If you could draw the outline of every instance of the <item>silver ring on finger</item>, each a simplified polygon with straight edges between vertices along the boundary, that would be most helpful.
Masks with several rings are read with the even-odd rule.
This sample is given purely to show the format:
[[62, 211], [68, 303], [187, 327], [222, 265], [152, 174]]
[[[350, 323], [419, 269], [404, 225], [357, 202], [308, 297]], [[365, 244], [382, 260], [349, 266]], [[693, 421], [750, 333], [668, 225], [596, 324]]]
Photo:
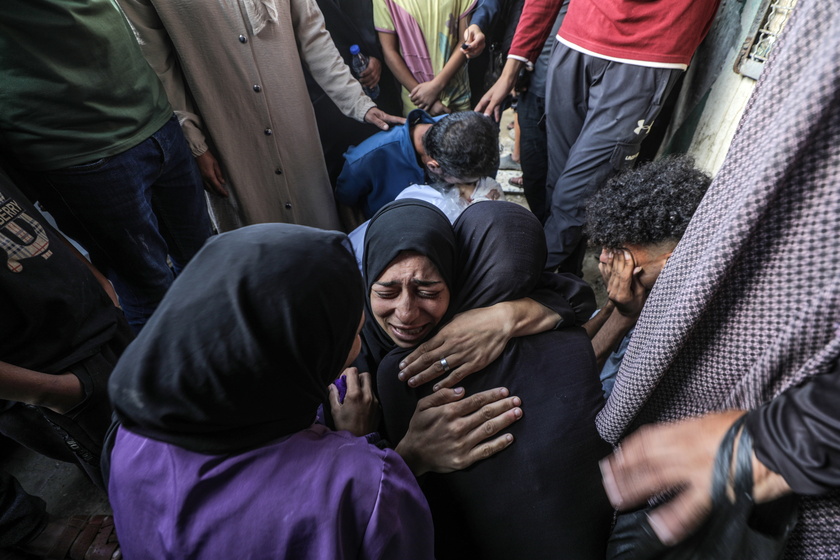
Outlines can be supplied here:
[[442, 358], [439, 362], [439, 363], [441, 367], [444, 372], [448, 372], [452, 369], [451, 367], [448, 363], [446, 359], [447, 358]]

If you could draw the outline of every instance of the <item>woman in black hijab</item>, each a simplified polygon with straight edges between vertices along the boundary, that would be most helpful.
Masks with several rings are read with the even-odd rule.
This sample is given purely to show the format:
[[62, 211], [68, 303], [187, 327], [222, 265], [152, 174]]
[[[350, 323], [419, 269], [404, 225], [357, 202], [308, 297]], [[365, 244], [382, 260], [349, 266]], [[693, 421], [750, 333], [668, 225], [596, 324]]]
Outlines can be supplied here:
[[[382, 450], [346, 432], [334, 432], [313, 423], [317, 407], [327, 397], [327, 386], [358, 353], [363, 301], [362, 282], [344, 234], [282, 224], [264, 224], [226, 233], [208, 242], [172, 286], [153, 317], [124, 355], [111, 376], [110, 393], [120, 423], [112, 452], [109, 493], [125, 557], [226, 559], [242, 557], [342, 558], [363, 553], [372, 557], [432, 557], [426, 542], [432, 532], [425, 503], [408, 468], [392, 450]], [[395, 515], [406, 525], [393, 524]]]
[[[603, 491], [597, 462], [611, 450], [597, 435], [594, 420], [603, 402], [591, 344], [583, 329], [573, 327], [510, 340], [500, 358], [460, 383], [468, 392], [503, 384], [522, 399], [525, 416], [509, 428], [517, 442], [505, 451], [465, 470], [444, 475], [429, 474], [423, 482], [436, 524], [436, 558], [603, 558], [612, 513]], [[546, 256], [545, 240], [539, 221], [528, 211], [512, 203], [486, 202], [470, 206], [454, 224], [460, 255], [453, 310], [460, 312], [526, 296], [537, 285]], [[377, 379], [386, 427], [395, 439], [406, 430], [414, 403], [431, 390], [428, 385], [412, 390], [396, 378], [405, 349], [389, 353], [381, 365]]]
[[446, 215], [433, 205], [423, 201], [412, 199], [402, 199], [389, 204], [376, 213], [370, 221], [366, 234], [362, 267], [366, 290], [366, 319], [362, 337], [363, 345], [361, 354], [356, 363], [360, 370], [375, 373], [383, 357], [398, 345], [377, 322], [376, 315], [371, 307], [371, 290], [375, 283], [401, 253], [409, 252], [426, 257], [441, 276], [448, 290], [452, 291], [456, 261], [456, 253], [454, 232]]
[[[421, 339], [435, 330], [449, 307], [450, 292], [453, 287], [456, 255], [454, 233], [446, 216], [435, 206], [419, 200], [405, 199], [386, 205], [372, 219], [367, 230], [363, 263], [367, 293], [362, 355], [356, 364], [374, 373], [380, 361], [393, 348], [411, 346], [409, 341]], [[498, 433], [520, 417], [519, 400], [501, 386], [492, 389], [464, 392], [463, 388], [445, 389], [416, 402], [409, 413], [411, 428], [401, 433], [399, 438], [389, 438], [417, 476], [428, 471], [445, 472], [466, 466], [506, 448], [512, 441], [507, 434], [485, 441], [490, 435]]]

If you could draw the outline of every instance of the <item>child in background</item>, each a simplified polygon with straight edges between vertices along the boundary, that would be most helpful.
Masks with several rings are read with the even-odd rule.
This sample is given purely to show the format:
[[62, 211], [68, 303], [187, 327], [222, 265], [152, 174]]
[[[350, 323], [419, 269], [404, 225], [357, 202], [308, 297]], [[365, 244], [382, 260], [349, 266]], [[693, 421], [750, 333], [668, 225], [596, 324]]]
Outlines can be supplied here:
[[416, 108], [424, 109], [433, 115], [470, 109], [470, 93], [469, 82], [465, 63], [467, 59], [460, 47], [468, 22], [468, 16], [475, 7], [475, 0], [374, 0], [374, 23], [379, 36], [387, 66], [402, 85], [403, 116]]

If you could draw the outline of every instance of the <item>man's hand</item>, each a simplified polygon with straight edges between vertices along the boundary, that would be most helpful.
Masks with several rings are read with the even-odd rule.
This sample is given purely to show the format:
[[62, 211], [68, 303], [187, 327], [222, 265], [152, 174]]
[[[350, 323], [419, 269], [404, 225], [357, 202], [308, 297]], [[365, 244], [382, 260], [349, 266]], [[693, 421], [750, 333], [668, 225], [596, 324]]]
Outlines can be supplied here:
[[405, 118], [388, 114], [377, 107], [373, 107], [368, 110], [364, 117], [364, 121], [374, 125], [383, 130], [389, 130], [389, 124], [402, 124], [405, 122]]
[[412, 102], [418, 107], [426, 111], [429, 111], [436, 101], [439, 101], [439, 95], [443, 88], [437, 84], [434, 80], [420, 83], [410, 92], [409, 96]]
[[400, 363], [399, 379], [407, 382], [409, 386], [416, 387], [433, 380], [447, 373], [441, 363], [444, 358], [452, 372], [435, 386], [434, 390], [455, 385], [468, 376], [484, 368], [501, 354], [511, 337], [513, 328], [503, 305], [494, 307], [474, 309], [458, 314], [431, 339], [422, 344]]
[[487, 116], [492, 116], [498, 122], [501, 116], [501, 105], [504, 100], [512, 90], [520, 69], [525, 64], [521, 61], [513, 58], [508, 58], [501, 74], [499, 78], [496, 82], [484, 95], [475, 108], [475, 112], [481, 112]]
[[481, 459], [485, 459], [503, 450], [513, 442], [513, 437], [510, 433], [489, 439], [522, 417], [521, 402], [518, 397], [509, 397], [507, 388], [498, 388], [478, 393], [462, 400], [465, 394], [464, 388], [441, 390], [420, 400], [411, 419], [408, 431], [396, 449], [417, 477], [429, 471], [443, 473], [464, 469]]
[[379, 403], [372, 390], [372, 379], [368, 372], [359, 373], [357, 368], [353, 367], [344, 370], [342, 374], [345, 378], [347, 388], [343, 403], [339, 402], [339, 391], [335, 384], [329, 385], [329, 402], [336, 429], [348, 431], [358, 436], [363, 436], [375, 431], [379, 416]]
[[599, 263], [599, 269], [604, 279], [609, 300], [614, 303], [616, 311], [625, 317], [636, 318], [640, 314], [647, 298], [648, 292], [638, 279], [643, 269], [636, 267], [632, 254], [628, 251], [608, 251], [607, 263]]
[[226, 181], [222, 173], [220, 165], [214, 155], [208, 150], [196, 157], [196, 161], [203, 180], [205, 190], [223, 197], [227, 197], [228, 193], [224, 186]]
[[479, 26], [475, 24], [471, 24], [467, 28], [464, 34], [464, 43], [461, 47], [462, 51], [468, 59], [477, 57], [484, 51], [486, 38]]
[[[677, 490], [676, 496], [667, 503], [655, 509], [649, 516], [651, 525], [660, 540], [669, 546], [682, 540], [698, 527], [711, 511], [711, 489], [714, 461], [723, 436], [744, 411], [728, 411], [710, 414], [676, 423], [644, 426], [621, 443], [619, 450], [601, 462], [604, 487], [613, 506], [622, 510], [631, 509], [644, 503], [648, 498], [670, 490]], [[780, 475], [771, 472], [753, 456], [754, 483], [753, 495], [757, 502], [769, 501], [791, 491]]]
[[374, 88], [379, 82], [381, 75], [381, 63], [376, 57], [369, 57], [368, 66], [360, 75], [358, 79], [361, 85], [366, 88]]

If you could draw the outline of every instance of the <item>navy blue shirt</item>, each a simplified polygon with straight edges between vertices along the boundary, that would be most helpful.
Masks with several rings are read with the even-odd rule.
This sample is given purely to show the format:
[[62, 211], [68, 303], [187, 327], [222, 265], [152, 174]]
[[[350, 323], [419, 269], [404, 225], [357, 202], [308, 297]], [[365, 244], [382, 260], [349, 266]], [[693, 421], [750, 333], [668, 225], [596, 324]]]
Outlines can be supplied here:
[[389, 202], [393, 201], [400, 192], [411, 184], [426, 184], [425, 169], [418, 164], [417, 155], [411, 139], [411, 126], [418, 124], [432, 124], [447, 116], [432, 117], [420, 109], [416, 109], [410, 112], [404, 124], [373, 135], [357, 146], [351, 147], [345, 154], [345, 165], [338, 178], [335, 195], [338, 201], [349, 206], [359, 205], [368, 220], [376, 211]]

